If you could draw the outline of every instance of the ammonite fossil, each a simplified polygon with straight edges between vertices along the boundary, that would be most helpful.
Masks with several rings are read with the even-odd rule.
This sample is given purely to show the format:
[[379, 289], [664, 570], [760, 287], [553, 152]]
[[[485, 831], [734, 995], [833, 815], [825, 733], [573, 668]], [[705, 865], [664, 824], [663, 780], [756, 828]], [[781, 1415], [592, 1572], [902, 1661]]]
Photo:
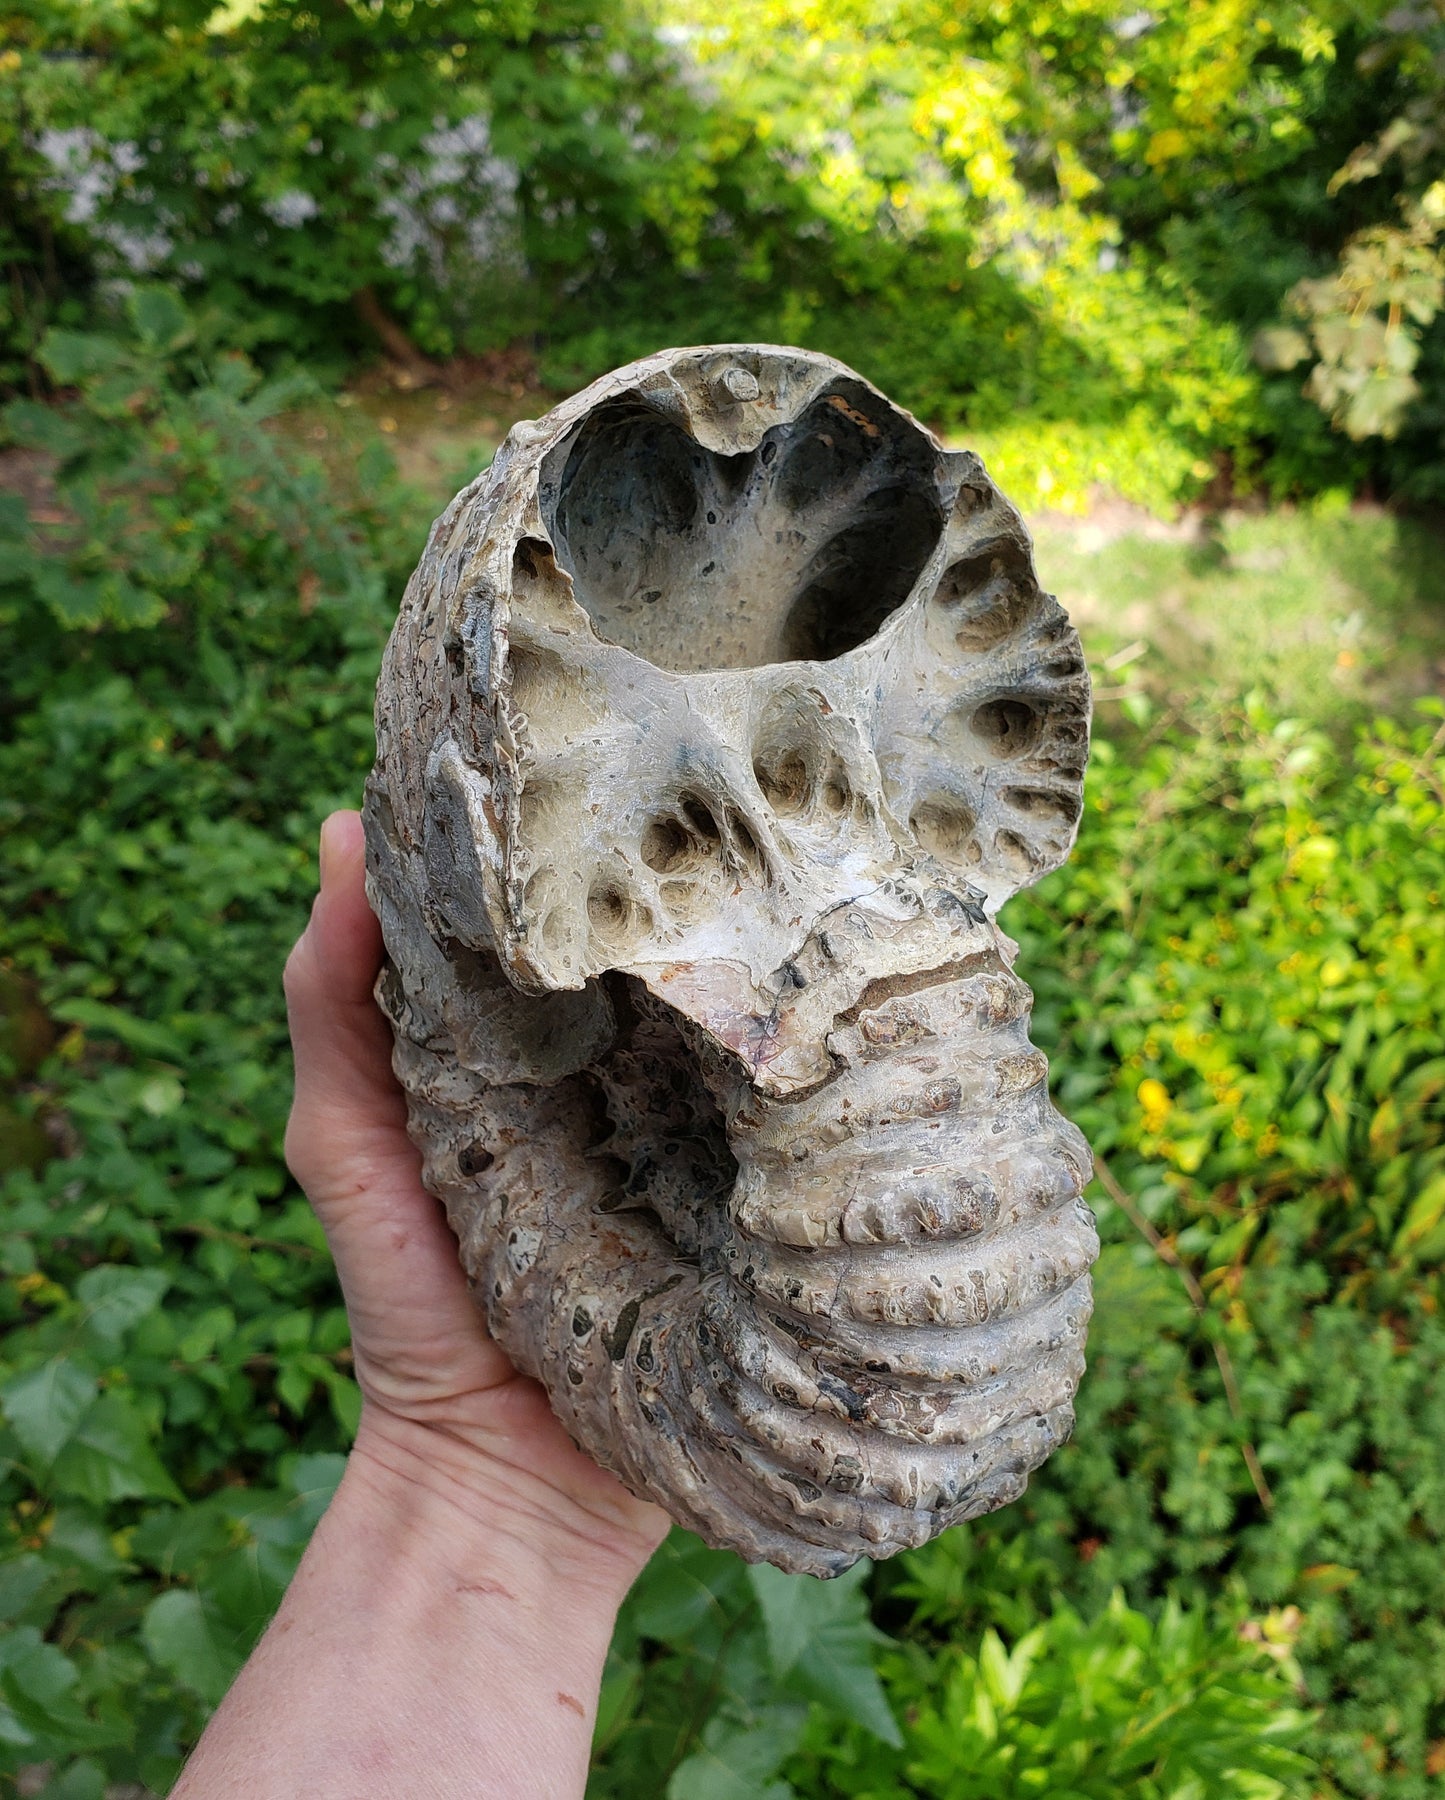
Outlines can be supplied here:
[[791, 348], [734, 346], [669, 350], [607, 376], [536, 423], [515, 426], [494, 462], [439, 519], [405, 598], [379, 683], [377, 760], [366, 802], [371, 887], [390, 957], [380, 985], [428, 1185], [444, 1202], [491, 1330], [520, 1368], [539, 1378], [574, 1441], [711, 1543], [816, 1576], [898, 1551], [1012, 1499], [1072, 1425], [1097, 1239], [1081, 1193], [1091, 1162], [1082, 1136], [1051, 1107], [1045, 1059], [1028, 1039], [1029, 996], [993, 914], [1008, 895], [1067, 857], [1080, 811], [1089, 717], [1088, 681], [1075, 631], [1036, 578], [1026, 529], [972, 454], [954, 453], [842, 364]]

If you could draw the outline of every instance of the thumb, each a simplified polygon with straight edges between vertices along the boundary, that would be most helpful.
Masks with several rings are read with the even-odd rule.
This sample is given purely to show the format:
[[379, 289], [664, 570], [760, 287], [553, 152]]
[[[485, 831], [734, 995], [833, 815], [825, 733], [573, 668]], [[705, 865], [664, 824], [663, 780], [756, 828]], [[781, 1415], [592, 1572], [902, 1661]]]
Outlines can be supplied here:
[[365, 844], [359, 812], [335, 812], [323, 824], [320, 841], [320, 888], [308, 925], [288, 959], [284, 981], [295, 1060], [296, 1090], [286, 1155], [294, 1173], [308, 1191], [328, 1188], [335, 1161], [329, 1154], [318, 1167], [317, 1151], [343, 1151], [348, 1159], [390, 1159], [404, 1142], [405, 1102], [391, 1070], [392, 1031], [372, 995], [384, 952], [380, 928], [365, 898]]
[[458, 1358], [475, 1357], [481, 1328], [442, 1209], [421, 1186], [419, 1156], [406, 1133], [406, 1100], [391, 1068], [392, 1031], [371, 993], [383, 956], [382, 934], [364, 896], [365, 849], [360, 814], [342, 811], [327, 818], [321, 833], [321, 886], [308, 924], [287, 962], [285, 985], [296, 1066], [295, 1097], [286, 1136], [286, 1162], [308, 1195], [326, 1232], [351, 1314], [358, 1365], [413, 1367], [422, 1345], [441, 1367]]

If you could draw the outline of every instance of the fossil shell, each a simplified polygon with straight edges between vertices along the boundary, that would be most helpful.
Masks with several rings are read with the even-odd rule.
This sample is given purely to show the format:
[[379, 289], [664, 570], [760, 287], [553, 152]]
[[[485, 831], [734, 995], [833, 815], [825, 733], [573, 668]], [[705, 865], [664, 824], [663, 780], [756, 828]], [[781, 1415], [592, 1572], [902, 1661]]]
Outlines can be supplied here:
[[1091, 1162], [1083, 1138], [1049, 1103], [1045, 1058], [1028, 1041], [1029, 995], [993, 915], [1006, 896], [1067, 857], [1080, 811], [1090, 692], [1075, 632], [1035, 578], [1027, 531], [971, 453], [954, 453], [842, 364], [789, 348], [737, 346], [669, 351], [620, 370], [508, 438], [495, 461], [438, 520], [404, 601], [378, 686], [378, 756], [366, 797], [370, 885], [389, 953], [380, 986], [428, 1186], [443, 1200], [491, 1330], [520, 1368], [540, 1379], [574, 1441], [711, 1543], [819, 1576], [898, 1551], [1014, 1498], [1072, 1425], [1097, 1243], [1081, 1193]]

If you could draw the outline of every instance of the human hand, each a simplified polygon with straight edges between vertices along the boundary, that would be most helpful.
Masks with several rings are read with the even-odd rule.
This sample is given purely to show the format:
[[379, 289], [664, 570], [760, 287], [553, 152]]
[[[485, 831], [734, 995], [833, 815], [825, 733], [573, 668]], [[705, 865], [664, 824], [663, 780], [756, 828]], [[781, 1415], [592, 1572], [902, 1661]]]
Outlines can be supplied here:
[[603, 1663], [621, 1598], [667, 1527], [663, 1513], [634, 1498], [570, 1444], [538, 1385], [517, 1375], [485, 1332], [438, 1204], [422, 1188], [402, 1094], [391, 1073], [391, 1031], [371, 995], [382, 958], [381, 933], [366, 903], [360, 815], [338, 812], [323, 826], [321, 892], [285, 972], [297, 1078], [285, 1153], [327, 1232], [348, 1308], [364, 1409], [346, 1471], [272, 1623], [210, 1723], [176, 1786], [173, 1800], [422, 1800], [582, 1800]]
[[290, 956], [285, 981], [296, 1067], [295, 1098], [286, 1139], [286, 1160], [316, 1210], [334, 1256], [351, 1322], [355, 1367], [364, 1405], [351, 1467], [377, 1481], [422, 1487], [521, 1549], [544, 1540], [548, 1557], [577, 1565], [588, 1579], [624, 1590], [667, 1529], [660, 1510], [637, 1500], [570, 1443], [538, 1384], [518, 1375], [486, 1332], [439, 1205], [420, 1185], [420, 1159], [406, 1132], [406, 1103], [391, 1069], [392, 1033], [372, 994], [383, 953], [380, 930], [364, 892], [364, 841], [359, 813], [341, 811], [328, 818], [321, 833], [321, 886], [309, 923]]

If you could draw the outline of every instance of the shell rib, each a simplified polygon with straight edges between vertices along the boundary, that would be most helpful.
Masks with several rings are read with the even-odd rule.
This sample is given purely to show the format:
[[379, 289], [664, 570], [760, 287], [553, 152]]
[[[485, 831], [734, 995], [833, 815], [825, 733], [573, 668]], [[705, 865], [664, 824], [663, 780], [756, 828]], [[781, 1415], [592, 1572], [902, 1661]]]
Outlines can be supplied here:
[[754, 346], [668, 352], [614, 374], [509, 440], [493, 466], [439, 520], [404, 603], [378, 688], [378, 757], [366, 798], [371, 890], [390, 958], [380, 986], [427, 1184], [444, 1202], [489, 1327], [519, 1368], [541, 1380], [573, 1441], [712, 1543], [817, 1576], [893, 1553], [1010, 1500], [1071, 1428], [1097, 1243], [1081, 1193], [1091, 1165], [1084, 1139], [1049, 1103], [1046, 1061], [1028, 1039], [1029, 996], [992, 914], [1009, 893], [1067, 856], [1077, 818], [1088, 727], [1088, 684], [1072, 629], [1035, 580], [1026, 532], [973, 456], [950, 453], [842, 365], [802, 352]]

